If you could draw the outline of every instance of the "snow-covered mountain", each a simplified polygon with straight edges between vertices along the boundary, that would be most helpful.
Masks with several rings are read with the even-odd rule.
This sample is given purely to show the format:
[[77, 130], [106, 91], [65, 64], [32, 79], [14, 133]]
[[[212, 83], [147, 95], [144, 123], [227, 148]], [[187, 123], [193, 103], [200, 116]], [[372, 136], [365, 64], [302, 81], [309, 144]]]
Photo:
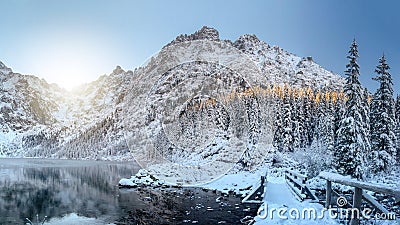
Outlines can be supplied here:
[[[90, 142], [96, 135], [86, 133], [93, 129], [100, 130], [101, 126], [114, 119], [118, 114], [118, 106], [122, 101], [126, 85], [132, 78], [132, 71], [124, 71], [119, 66], [109, 75], [103, 75], [94, 82], [83, 85], [72, 93], [60, 88], [55, 84], [49, 84], [44, 80], [34, 76], [17, 74], [1, 63], [0, 78], [1, 82], [0, 87], [0, 156], [26, 156], [69, 157], [77, 158], [94, 157], [97, 153], [73, 155], [68, 152], [69, 148], [82, 147], [74, 143], [78, 142], [82, 144]], [[113, 138], [118, 134], [113, 133], [112, 143], [113, 149], [120, 143]], [[97, 151], [107, 151], [106, 142], [102, 141], [105, 147]], [[113, 131], [121, 130], [116, 127]]]
[[237, 48], [254, 60], [260, 68], [263, 73], [271, 83], [287, 83], [297, 87], [306, 86], [310, 86], [322, 88], [326, 86], [332, 89], [341, 89], [344, 83], [344, 79], [332, 72], [328, 71], [313, 61], [312, 57], [300, 57], [294, 54], [288, 52], [278, 46], [271, 46], [264, 42], [259, 40], [255, 35], [250, 35], [246, 34], [239, 37], [233, 44]]
[[0, 155], [18, 155], [26, 153], [24, 147], [31, 135], [38, 135], [43, 129], [50, 128], [56, 124], [61, 118], [57, 115], [60, 110], [62, 105], [66, 102], [66, 96], [63, 90], [56, 85], [50, 85], [45, 81], [30, 75], [22, 75], [17, 73], [13, 73], [12, 70], [0, 63], [0, 101]]
[[[44, 80], [31, 75], [22, 75], [14, 72], [0, 61], [0, 156], [25, 157], [29, 156], [42, 157], [69, 158], [132, 158], [131, 153], [128, 149], [129, 142], [124, 137], [128, 128], [128, 133], [136, 133], [146, 136], [146, 133], [140, 133], [147, 124], [145, 119], [148, 114], [149, 94], [153, 88], [160, 87], [163, 76], [170, 69], [182, 64], [184, 59], [190, 59], [194, 61], [209, 57], [212, 63], [208, 65], [192, 64], [196, 67], [205, 67], [231, 60], [235, 54], [242, 54], [246, 59], [225, 66], [243, 71], [262, 71], [253, 76], [250, 74], [247, 80], [252, 85], [264, 86], [269, 84], [286, 83], [295, 86], [308, 86], [320, 88], [342, 89], [344, 78], [326, 70], [313, 61], [311, 57], [302, 58], [286, 51], [277, 46], [272, 47], [259, 39], [254, 35], [243, 35], [233, 42], [229, 40], [220, 40], [218, 31], [212, 28], [205, 27], [190, 35], [181, 35], [165, 46], [143, 66], [127, 72], [118, 66], [111, 74], [101, 76], [95, 81], [83, 85], [70, 93], [54, 84], [49, 84]], [[136, 147], [146, 145], [143, 137], [136, 140]], [[199, 43], [202, 39], [210, 42]], [[214, 58], [210, 57], [210, 52], [214, 54]], [[253, 68], [253, 63], [258, 68]]]

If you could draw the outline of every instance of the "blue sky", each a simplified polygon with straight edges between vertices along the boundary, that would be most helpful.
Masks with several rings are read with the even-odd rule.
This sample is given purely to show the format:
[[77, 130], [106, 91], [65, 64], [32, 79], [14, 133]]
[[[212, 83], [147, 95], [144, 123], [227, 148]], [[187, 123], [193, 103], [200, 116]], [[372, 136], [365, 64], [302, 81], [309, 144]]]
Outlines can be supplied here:
[[234, 40], [245, 33], [254, 34], [271, 45], [277, 45], [300, 56], [313, 56], [314, 60], [327, 69], [342, 75], [347, 62], [346, 57], [349, 46], [353, 38], [357, 39], [359, 46], [362, 83], [372, 91], [378, 86], [372, 79], [379, 58], [385, 51], [394, 79], [396, 93], [400, 93], [400, 16], [398, 12], [400, 5], [399, 1], [353, 1], [337, 0], [333, 1], [308, 0], [242, 1], [236, 0], [230, 1], [214, 0], [206, 1], [174, 0], [165, 1], [83, 0], [2, 0], [0, 17], [0, 60], [17, 72], [25, 74], [33, 74], [68, 88], [79, 83], [92, 81], [102, 74], [110, 73], [118, 64], [125, 69], [133, 69], [141, 64], [164, 45], [182, 33], [192, 33], [205, 25], [218, 28], [221, 38]]

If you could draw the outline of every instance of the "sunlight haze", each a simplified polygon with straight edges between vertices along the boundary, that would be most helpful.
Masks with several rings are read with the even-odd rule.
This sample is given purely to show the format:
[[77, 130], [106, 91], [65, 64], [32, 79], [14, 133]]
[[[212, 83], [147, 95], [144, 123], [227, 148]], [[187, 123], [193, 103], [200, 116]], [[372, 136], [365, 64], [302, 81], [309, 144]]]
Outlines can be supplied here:
[[216, 28], [220, 33], [221, 39], [229, 39], [233, 41], [243, 34], [256, 34], [258, 38], [273, 46], [277, 45], [286, 50], [302, 57], [311, 56], [319, 64], [325, 68], [343, 76], [345, 68], [348, 48], [353, 38], [357, 39], [360, 54], [361, 82], [373, 92], [378, 85], [371, 78], [375, 76], [374, 71], [380, 56], [385, 52], [393, 76], [396, 94], [400, 88], [400, 71], [399, 32], [395, 28], [400, 26], [400, 20], [397, 10], [399, 5], [397, 1], [373, 2], [366, 4], [362, 1], [319, 1], [315, 0], [295, 1], [282, 0], [264, 1], [183, 1], [179, 0], [163, 1], [97, 1], [91, 0], [83, 1], [73, 0], [69, 1], [31, 0], [20, 1], [4, 0], [2, 4], [2, 17], [0, 24], [2, 31], [0, 38], [0, 60], [15, 71], [24, 74], [32, 74], [45, 79], [50, 83], [54, 82], [66, 88], [70, 88], [78, 84], [95, 80], [103, 74], [110, 74], [118, 64], [125, 70], [132, 70], [141, 65], [156, 52], [179, 35], [193, 33], [204, 25]]

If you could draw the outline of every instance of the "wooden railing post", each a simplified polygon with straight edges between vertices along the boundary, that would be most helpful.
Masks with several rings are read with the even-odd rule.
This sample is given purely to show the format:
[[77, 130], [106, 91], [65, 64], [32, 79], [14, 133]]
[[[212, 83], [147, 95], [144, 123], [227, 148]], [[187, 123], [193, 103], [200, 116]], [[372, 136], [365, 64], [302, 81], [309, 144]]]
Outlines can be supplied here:
[[264, 176], [261, 176], [261, 186], [264, 186], [265, 178]]
[[[355, 189], [353, 197], [353, 212], [357, 212], [357, 216], [356, 213], [354, 213], [352, 214], [353, 218], [351, 220], [350, 225], [359, 225], [359, 218], [361, 213], [362, 195], [363, 191], [361, 188], [355, 187]], [[356, 211], [354, 210], [357, 209]]]
[[330, 180], [327, 180], [326, 195], [326, 201], [325, 208], [329, 209], [328, 208], [330, 207], [332, 195], [332, 184]]
[[347, 216], [350, 212], [352, 218], [349, 225], [359, 225], [360, 221], [361, 214], [361, 207], [363, 198], [369, 203], [373, 205], [377, 210], [387, 214], [390, 212], [377, 202], [374, 198], [367, 194], [363, 194], [363, 190], [370, 191], [383, 194], [392, 196], [396, 198], [400, 198], [400, 190], [389, 187], [384, 186], [366, 182], [360, 181], [337, 174], [328, 172], [321, 172], [319, 177], [327, 181], [326, 196], [326, 203], [325, 205], [328, 209], [331, 202], [331, 198], [332, 193], [338, 194], [332, 190], [332, 182], [352, 187], [354, 187], [353, 203], [352, 208], [347, 209]]

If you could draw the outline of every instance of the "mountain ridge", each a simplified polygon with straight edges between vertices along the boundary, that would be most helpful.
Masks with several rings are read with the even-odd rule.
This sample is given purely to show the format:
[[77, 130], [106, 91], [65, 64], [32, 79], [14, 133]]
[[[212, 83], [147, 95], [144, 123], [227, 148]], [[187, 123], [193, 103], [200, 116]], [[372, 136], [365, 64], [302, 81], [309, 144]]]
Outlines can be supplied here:
[[[101, 76], [95, 81], [82, 85], [79, 89], [72, 92], [66, 91], [60, 88], [34, 76], [15, 73], [0, 61], [0, 77], [1, 81], [0, 92], [0, 121], [2, 125], [0, 132], [0, 156], [25, 157], [29, 156], [38, 157], [104, 159], [132, 158], [124, 136], [123, 108], [127, 103], [125, 99], [126, 94], [133, 88], [139, 88], [140, 78], [153, 67], [158, 66], [150, 61], [148, 64], [131, 71], [125, 71], [119, 65], [108, 75]], [[277, 46], [272, 47], [259, 39], [254, 35], [243, 35], [233, 42], [229, 40], [220, 40], [218, 31], [209, 27], [204, 27], [190, 35], [180, 35], [161, 49], [165, 49], [176, 44], [198, 40], [205, 40], [225, 43], [234, 47], [252, 60], [259, 68], [263, 75], [270, 84], [279, 84], [288, 83], [294, 86], [310, 86], [318, 88], [328, 88], [340, 90], [344, 82], [342, 77], [324, 69], [313, 61], [310, 57], [302, 58], [286, 51]], [[137, 99], [138, 103], [144, 100]], [[83, 152], [77, 154], [78, 150]]]

